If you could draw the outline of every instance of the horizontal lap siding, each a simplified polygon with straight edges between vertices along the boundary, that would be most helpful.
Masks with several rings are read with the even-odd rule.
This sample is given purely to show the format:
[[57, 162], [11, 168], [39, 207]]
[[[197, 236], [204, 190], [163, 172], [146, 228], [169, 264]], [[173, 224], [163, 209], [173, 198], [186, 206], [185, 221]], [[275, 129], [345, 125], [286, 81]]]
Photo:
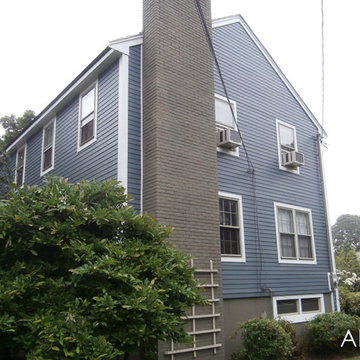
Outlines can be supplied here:
[[139, 45], [130, 48], [129, 65], [129, 100], [128, 117], [129, 121], [128, 126], [128, 192], [132, 198], [131, 204], [136, 210], [141, 211], [141, 46]]
[[[48, 173], [68, 178], [70, 182], [76, 182], [83, 179], [89, 179], [103, 180], [112, 178], [117, 179], [118, 133], [118, 98], [119, 70], [118, 61], [116, 61], [105, 71], [98, 78], [97, 127], [97, 137], [95, 142], [82, 150], [78, 152], [77, 149], [78, 133], [79, 111], [79, 96], [77, 96], [63, 109], [56, 114], [56, 122], [55, 151], [54, 169]], [[27, 148], [25, 178], [25, 182], [30, 185], [41, 185], [45, 177], [40, 177], [42, 142], [42, 127], [37, 133], [27, 140]]]
[[[329, 266], [326, 230], [320, 178], [316, 128], [272, 67], [239, 23], [214, 28], [213, 32], [214, 44], [230, 98], [236, 102], [238, 122], [251, 160], [255, 168], [255, 186], [249, 173], [243, 146], [239, 158], [218, 152], [219, 190], [242, 195], [246, 263], [222, 263], [224, 298], [233, 298], [259, 296], [270, 292], [274, 295], [317, 293], [328, 292], [327, 274]], [[317, 261], [316, 265], [279, 264], [276, 238], [274, 202], [279, 202], [311, 209]], [[298, 151], [305, 154], [305, 166], [300, 168], [300, 175], [290, 173], [279, 169], [276, 124], [276, 118], [296, 127]], [[215, 69], [215, 93], [224, 95], [217, 71]], [[256, 194], [257, 216], [255, 210], [254, 193]], [[259, 231], [260, 243], [257, 237], [257, 228]], [[261, 293], [261, 288], [269, 290]]]

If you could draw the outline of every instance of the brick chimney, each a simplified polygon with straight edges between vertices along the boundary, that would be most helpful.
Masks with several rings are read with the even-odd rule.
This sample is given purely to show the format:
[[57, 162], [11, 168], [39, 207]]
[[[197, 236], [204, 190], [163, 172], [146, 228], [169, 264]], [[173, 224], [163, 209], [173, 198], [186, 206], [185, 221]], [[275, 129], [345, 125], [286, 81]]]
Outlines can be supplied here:
[[[213, 62], [211, 56], [194, 0], [143, 0], [143, 11], [144, 39], [143, 47], [143, 209], [163, 224], [172, 226], [174, 230], [171, 240], [178, 249], [191, 255], [194, 259], [194, 265], [201, 270], [210, 269], [210, 260], [216, 272], [200, 273], [206, 283], [219, 283], [219, 287], [208, 288], [205, 293], [220, 301], [214, 301], [214, 307], [195, 308], [195, 315], [222, 314], [221, 265], [219, 231], [219, 217], [214, 96]], [[207, 335], [200, 335], [195, 336], [196, 346], [208, 349], [197, 351], [197, 359], [224, 359], [223, 343], [222, 333], [214, 332]], [[222, 315], [196, 320], [195, 331], [223, 327]], [[170, 352], [178, 347], [172, 348], [169, 344], [160, 344], [159, 349], [159, 359], [171, 359]], [[199, 0], [209, 28], [211, 24], [210, 0]], [[175, 354], [175, 360], [194, 358], [192, 352]], [[193, 331], [193, 321], [189, 321], [189, 331]]]

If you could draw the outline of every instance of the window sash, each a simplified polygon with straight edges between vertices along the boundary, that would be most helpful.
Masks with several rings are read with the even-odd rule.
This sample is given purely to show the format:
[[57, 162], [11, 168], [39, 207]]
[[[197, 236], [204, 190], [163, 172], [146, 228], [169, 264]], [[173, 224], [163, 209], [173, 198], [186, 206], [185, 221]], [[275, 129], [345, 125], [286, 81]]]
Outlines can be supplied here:
[[277, 218], [280, 246], [280, 257], [283, 259], [308, 260], [314, 260], [313, 247], [313, 242], [310, 218], [310, 212], [296, 210], [296, 209], [277, 207]]
[[219, 197], [219, 214], [220, 232], [221, 254], [224, 255], [242, 255], [241, 242], [240, 226], [239, 201], [238, 199], [234, 199]]
[[288, 315], [299, 314], [300, 310], [299, 307], [299, 303], [298, 299], [286, 299], [282, 300], [277, 300], [276, 305], [277, 303], [277, 314], [280, 315]]
[[[227, 100], [216, 97], [215, 98], [215, 113], [216, 123], [223, 125], [230, 128], [234, 128], [236, 126], [235, 125], [232, 113], [228, 103]], [[235, 115], [235, 113], [234, 104], [231, 101], [231, 107]]]
[[279, 124], [279, 134], [281, 149], [287, 151], [291, 151], [296, 150], [295, 141], [295, 132], [293, 128], [285, 125], [283, 124]]

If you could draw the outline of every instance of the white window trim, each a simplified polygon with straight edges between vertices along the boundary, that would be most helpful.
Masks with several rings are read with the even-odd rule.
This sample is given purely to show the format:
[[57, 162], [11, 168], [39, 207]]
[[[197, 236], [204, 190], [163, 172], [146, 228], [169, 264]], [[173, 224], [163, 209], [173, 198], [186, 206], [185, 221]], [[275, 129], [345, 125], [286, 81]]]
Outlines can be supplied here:
[[[277, 296], [273, 297], [272, 302], [273, 309], [274, 319], [282, 319], [296, 323], [305, 322], [309, 321], [313, 319], [320, 314], [325, 313], [325, 309], [324, 296], [323, 294], [312, 294], [308, 295], [299, 295]], [[299, 305], [299, 314], [288, 314], [290, 315], [283, 314], [279, 315], [277, 311], [277, 300], [297, 300]], [[301, 303], [301, 299], [306, 299], [308, 298], [319, 298], [319, 303], [320, 307], [319, 311], [307, 312], [303, 313], [301, 307], [302, 307]]]
[[[278, 257], [278, 262], [286, 264], [317, 264], [316, 254], [315, 247], [315, 242], [313, 230], [312, 218], [312, 214], [311, 209], [301, 207], [292, 205], [275, 202], [274, 205], [275, 222], [276, 232], [277, 243]], [[309, 218], [311, 234], [311, 242], [312, 246], [313, 260], [308, 260], [286, 259], [281, 259], [281, 245], [279, 229], [278, 224], [278, 214], [277, 209], [278, 207], [285, 208], [291, 210], [296, 210], [309, 213]], [[294, 245], [297, 246], [297, 243]]]
[[[86, 88], [79, 96], [79, 103], [78, 110], [79, 108], [78, 121], [78, 137], [77, 150], [78, 152], [84, 149], [89, 146], [96, 141], [97, 137], [97, 123], [98, 101], [98, 80], [96, 80], [96, 81]], [[87, 142], [83, 145], [79, 145], [81, 144], [81, 103], [82, 97], [88, 93], [93, 87], [95, 90], [94, 97], [95, 95], [94, 114], [94, 138]]]
[[292, 169], [282, 165], [282, 156], [281, 151], [280, 136], [279, 125], [282, 125], [287, 127], [293, 129], [294, 133], [295, 151], [297, 151], [297, 141], [296, 128], [293, 126], [280, 120], [276, 119], [276, 129], [277, 137], [278, 151], [278, 155], [279, 169], [292, 173], [296, 174], [300, 174], [300, 170], [298, 166], [296, 169]]
[[[223, 153], [233, 156], [239, 157], [239, 147], [238, 147], [234, 150], [229, 150], [219, 147], [217, 147], [217, 151]], [[237, 111], [236, 102], [230, 99], [229, 99], [231, 104], [233, 107], [236, 120], [237, 120]], [[223, 96], [216, 94], [215, 93], [215, 98], [228, 102], [227, 98]], [[225, 125], [217, 122], [216, 124], [216, 128], [218, 129], [220, 128], [224, 129], [229, 128]], [[232, 129], [238, 130], [237, 129], [237, 127], [235, 125], [235, 123], [233, 123]]]
[[243, 218], [242, 200], [242, 196], [236, 194], [224, 192], [219, 192], [219, 197], [223, 198], [234, 199], [238, 201], [238, 207], [240, 234], [240, 247], [241, 255], [221, 255], [221, 261], [224, 262], [246, 262], [245, 247], [244, 231]]
[[[41, 169], [40, 174], [41, 178], [43, 176], [50, 171], [54, 169], [55, 149], [56, 128], [56, 118], [54, 118], [47, 124], [43, 127], [42, 142], [41, 162]], [[52, 124], [53, 126], [53, 134], [52, 153], [52, 166], [47, 169], [44, 171], [43, 172], [44, 148], [44, 143], [45, 131], [47, 127], [51, 126]]]
[[16, 153], [16, 157], [15, 172], [14, 181], [16, 185], [17, 183], [17, 175], [18, 159], [18, 155], [20, 151], [24, 149], [24, 159], [23, 170], [23, 174], [21, 188], [22, 188], [25, 182], [25, 178], [26, 162], [27, 147], [27, 143], [26, 143], [18, 149]]

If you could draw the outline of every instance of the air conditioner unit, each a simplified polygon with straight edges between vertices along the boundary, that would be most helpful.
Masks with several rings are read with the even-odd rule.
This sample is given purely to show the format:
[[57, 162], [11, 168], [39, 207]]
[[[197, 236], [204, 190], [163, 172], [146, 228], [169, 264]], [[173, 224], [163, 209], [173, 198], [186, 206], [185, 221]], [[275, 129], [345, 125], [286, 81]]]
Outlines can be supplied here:
[[218, 130], [218, 134], [217, 145], [219, 147], [230, 149], [234, 149], [237, 147], [242, 145], [242, 141], [241, 136], [237, 130], [234, 130], [230, 128], [228, 128], [224, 129]]
[[302, 153], [294, 151], [290, 151], [292, 152], [282, 153], [282, 165], [288, 167], [294, 168], [305, 165], [304, 164], [304, 156]]

